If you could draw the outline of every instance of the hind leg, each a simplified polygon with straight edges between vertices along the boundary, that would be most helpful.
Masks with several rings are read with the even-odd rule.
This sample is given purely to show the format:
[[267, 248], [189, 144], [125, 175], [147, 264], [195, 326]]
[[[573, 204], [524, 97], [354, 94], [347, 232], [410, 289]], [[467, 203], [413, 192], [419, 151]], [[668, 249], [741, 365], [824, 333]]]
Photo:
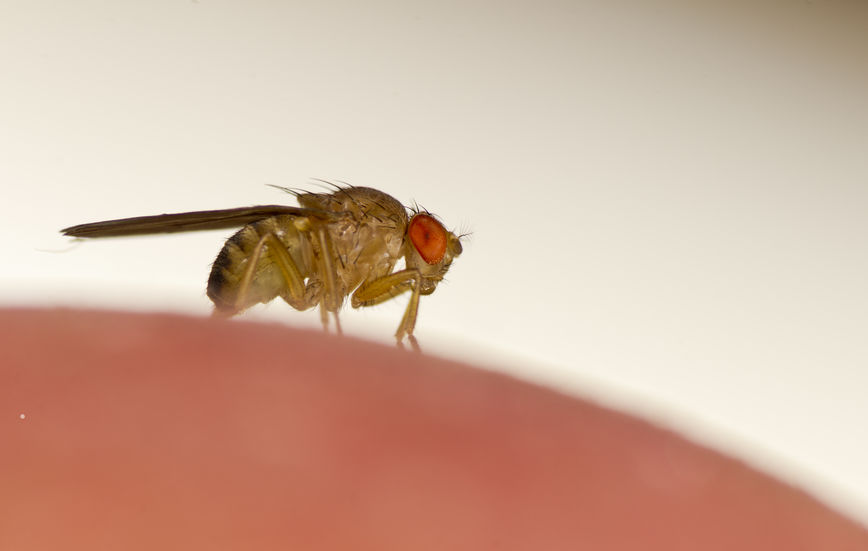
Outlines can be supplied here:
[[307, 293], [303, 278], [298, 267], [285, 246], [273, 232], [267, 232], [260, 238], [248, 259], [243, 275], [238, 284], [238, 291], [235, 298], [230, 315], [237, 313], [253, 305], [257, 301], [251, 302], [248, 296], [261, 260], [266, 254], [278, 269], [286, 289], [292, 300], [291, 304], [295, 307], [302, 306]]

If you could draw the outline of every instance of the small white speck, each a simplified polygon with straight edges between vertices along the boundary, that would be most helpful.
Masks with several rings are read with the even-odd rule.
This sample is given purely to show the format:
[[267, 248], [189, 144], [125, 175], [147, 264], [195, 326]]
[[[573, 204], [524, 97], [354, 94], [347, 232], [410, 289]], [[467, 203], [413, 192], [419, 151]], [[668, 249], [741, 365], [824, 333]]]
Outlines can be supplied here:
[[23, 413], [20, 413], [19, 415], [19, 419], [24, 420], [26, 417], [27, 416]]

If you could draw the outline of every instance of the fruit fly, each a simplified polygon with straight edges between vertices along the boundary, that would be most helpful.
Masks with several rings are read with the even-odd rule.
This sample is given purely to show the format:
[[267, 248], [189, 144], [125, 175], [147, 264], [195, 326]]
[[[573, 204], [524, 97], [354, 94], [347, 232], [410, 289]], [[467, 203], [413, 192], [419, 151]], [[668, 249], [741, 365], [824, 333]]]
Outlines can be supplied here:
[[[409, 291], [410, 299], [395, 335], [400, 345], [405, 336], [414, 348], [419, 349], [413, 334], [421, 295], [432, 294], [462, 249], [459, 236], [449, 231], [428, 211], [408, 210], [392, 196], [370, 187], [337, 186], [331, 193], [312, 193], [279, 188], [296, 196], [299, 207], [272, 205], [127, 218], [79, 225], [60, 230], [67, 236], [93, 238], [220, 229], [243, 226], [228, 239], [213, 264], [207, 286], [207, 295], [214, 302], [214, 315], [229, 316], [237, 314], [258, 303], [267, 303], [279, 296], [295, 309], [305, 310], [319, 305], [323, 327], [328, 328], [329, 313], [333, 314], [337, 331], [341, 332], [338, 311], [348, 295], [354, 308], [376, 305]], [[395, 271], [396, 264], [402, 257], [406, 267]]]

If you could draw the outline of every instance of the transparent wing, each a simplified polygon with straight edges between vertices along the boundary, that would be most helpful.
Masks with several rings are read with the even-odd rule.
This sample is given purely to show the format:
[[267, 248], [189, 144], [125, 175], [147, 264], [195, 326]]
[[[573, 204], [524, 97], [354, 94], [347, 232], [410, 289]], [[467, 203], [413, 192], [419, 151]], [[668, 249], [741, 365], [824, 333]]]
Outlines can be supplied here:
[[90, 238], [123, 236], [223, 229], [242, 226], [262, 219], [280, 215], [301, 216], [310, 216], [323, 219], [333, 218], [337, 214], [315, 209], [277, 205], [264, 205], [220, 210], [200, 211], [128, 218], [104, 221], [72, 226], [61, 230], [64, 235]]

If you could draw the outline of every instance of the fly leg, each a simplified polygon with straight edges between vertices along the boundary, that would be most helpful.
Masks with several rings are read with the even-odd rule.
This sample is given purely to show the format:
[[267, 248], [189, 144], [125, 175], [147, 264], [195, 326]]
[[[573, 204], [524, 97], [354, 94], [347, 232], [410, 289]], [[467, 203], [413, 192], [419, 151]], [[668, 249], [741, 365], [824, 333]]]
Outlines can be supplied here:
[[247, 265], [238, 287], [238, 292], [233, 304], [233, 313], [239, 312], [250, 306], [247, 302], [247, 297], [259, 262], [264, 254], [269, 254], [283, 277], [292, 298], [297, 301], [302, 301], [305, 294], [304, 280], [295, 262], [284, 245], [273, 232], [268, 232], [261, 237], [247, 261]]
[[412, 294], [396, 334], [398, 345], [403, 349], [402, 340], [405, 333], [412, 349], [416, 352], [421, 352], [421, 349], [413, 333], [417, 317], [420, 295], [420, 286], [417, 279], [412, 286]]
[[413, 334], [418, 312], [421, 285], [419, 283], [417, 278], [412, 287], [412, 294], [395, 336], [400, 343], [405, 335], [406, 335], [413, 348], [418, 351], [419, 347], [417, 342]]
[[298, 220], [296, 226], [299, 230], [310, 232], [318, 247], [319, 251], [317, 262], [323, 285], [323, 290], [320, 296], [320, 307], [321, 319], [324, 329], [328, 329], [328, 313], [332, 312], [334, 317], [337, 334], [343, 334], [339, 319], [338, 311], [342, 303], [344, 294], [338, 290], [336, 269], [334, 265], [334, 251], [331, 239], [327, 232], [327, 227], [325, 223], [321, 222], [312, 225], [309, 221]]
[[421, 276], [418, 270], [412, 269], [406, 269], [364, 283], [352, 294], [352, 304], [354, 308], [379, 304], [397, 296], [408, 290], [412, 291], [411, 297], [395, 335], [399, 345], [406, 335], [412, 347], [418, 351], [419, 347], [413, 334], [418, 311], [421, 288], [420, 282]]
[[[422, 353], [421, 348], [416, 338], [413, 334], [409, 334], [407, 337], [409, 343], [412, 350], [417, 353]], [[398, 340], [398, 347], [404, 351], [404, 347], [402, 341]]]

